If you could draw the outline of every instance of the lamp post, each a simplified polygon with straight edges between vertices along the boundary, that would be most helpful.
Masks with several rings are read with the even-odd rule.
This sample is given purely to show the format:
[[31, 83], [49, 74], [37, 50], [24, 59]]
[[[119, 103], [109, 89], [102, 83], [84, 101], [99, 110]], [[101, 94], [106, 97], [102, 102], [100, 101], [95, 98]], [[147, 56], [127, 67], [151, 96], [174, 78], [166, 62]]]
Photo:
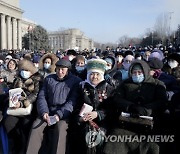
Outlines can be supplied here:
[[33, 28], [30, 24], [28, 27], [28, 34], [29, 40], [28, 44], [29, 46], [29, 50], [31, 50], [32, 49], [31, 44], [32, 43], [31, 34]]
[[152, 29], [151, 34], [152, 32], [152, 43], [151, 41], [153, 47], [154, 39], [153, 41], [154, 37], [153, 39], [153, 33], [154, 33]]
[[169, 37], [168, 35], [169, 39], [170, 41], [171, 28], [171, 24], [172, 14], [175, 12], [168, 12], [169, 16]]

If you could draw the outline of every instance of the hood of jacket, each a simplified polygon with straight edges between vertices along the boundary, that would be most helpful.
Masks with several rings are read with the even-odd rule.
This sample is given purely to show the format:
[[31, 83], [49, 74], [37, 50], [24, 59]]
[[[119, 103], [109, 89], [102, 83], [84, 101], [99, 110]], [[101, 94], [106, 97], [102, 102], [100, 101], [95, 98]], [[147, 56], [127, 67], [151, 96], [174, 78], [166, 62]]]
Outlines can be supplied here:
[[44, 69], [44, 64], [43, 63], [46, 58], [50, 58], [52, 60], [52, 64], [51, 65], [48, 69], [48, 71], [52, 73], [52, 72], [56, 72], [55, 71], [56, 66], [55, 65], [58, 60], [58, 58], [55, 54], [51, 53], [46, 53], [48, 54], [43, 55], [40, 60], [39, 65], [39, 69], [42, 70]]
[[150, 73], [150, 68], [148, 64], [146, 64], [148, 63], [142, 60], [136, 60], [133, 62], [132, 63], [129, 68], [129, 73], [128, 71], [130, 79], [132, 76], [132, 70], [134, 66], [138, 64], [139, 65], [142, 67], [144, 74], [144, 78], [145, 76], [144, 82], [148, 82], [148, 81], [151, 77], [149, 71]]

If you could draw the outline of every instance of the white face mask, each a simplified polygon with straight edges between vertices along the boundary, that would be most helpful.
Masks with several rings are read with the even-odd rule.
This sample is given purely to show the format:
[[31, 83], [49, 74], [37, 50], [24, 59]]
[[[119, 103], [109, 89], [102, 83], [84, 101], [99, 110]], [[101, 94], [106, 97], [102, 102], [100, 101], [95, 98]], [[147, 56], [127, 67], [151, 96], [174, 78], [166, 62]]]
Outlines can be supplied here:
[[106, 66], [106, 71], [111, 69], [111, 66]]
[[123, 57], [116, 57], [116, 59], [120, 64], [122, 61]]
[[39, 64], [38, 63], [34, 63], [34, 64], [37, 69], [39, 66]]
[[22, 78], [27, 79], [30, 77], [30, 73], [31, 72], [22, 70], [20, 73], [20, 76], [21, 74]]
[[141, 60], [141, 57], [137, 57], [137, 60]]
[[47, 69], [49, 68], [51, 64], [47, 63], [44, 63], [44, 68]]
[[0, 59], [0, 65], [4, 64], [3, 63], [2, 59], [1, 61]]
[[178, 66], [178, 62], [176, 61], [169, 61], [168, 64], [171, 68], [172, 69]]
[[70, 62], [71, 61], [73, 60], [73, 57], [71, 56], [68, 57]]

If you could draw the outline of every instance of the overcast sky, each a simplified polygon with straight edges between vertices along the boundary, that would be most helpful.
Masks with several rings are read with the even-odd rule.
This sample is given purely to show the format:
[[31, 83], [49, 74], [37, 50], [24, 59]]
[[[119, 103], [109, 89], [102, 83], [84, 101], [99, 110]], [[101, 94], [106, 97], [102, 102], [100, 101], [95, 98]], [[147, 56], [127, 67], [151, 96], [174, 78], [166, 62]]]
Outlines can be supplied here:
[[180, 0], [50, 0], [20, 0], [20, 7], [24, 12], [23, 17], [33, 21], [42, 26], [49, 31], [56, 31], [62, 28], [77, 28], [84, 32], [85, 36], [91, 38], [95, 41], [102, 43], [113, 42], [111, 43], [116, 43], [121, 36], [126, 35], [130, 37], [137, 37], [142, 36], [145, 32], [147, 28], [153, 29], [157, 18], [160, 14], [169, 12], [173, 12], [171, 15], [171, 29], [177, 29], [177, 25], [180, 24]]

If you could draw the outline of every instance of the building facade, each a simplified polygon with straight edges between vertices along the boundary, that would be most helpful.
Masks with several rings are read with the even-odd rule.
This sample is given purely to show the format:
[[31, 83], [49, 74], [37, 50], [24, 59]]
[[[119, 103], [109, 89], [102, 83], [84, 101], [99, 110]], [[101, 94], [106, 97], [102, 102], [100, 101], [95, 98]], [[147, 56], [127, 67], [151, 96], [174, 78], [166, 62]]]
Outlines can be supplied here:
[[50, 32], [48, 33], [49, 41], [49, 47], [53, 50], [57, 50], [61, 49], [65, 50], [70, 49], [74, 49], [78, 51], [81, 51], [85, 49], [85, 48], [89, 50], [94, 49], [94, 44], [93, 40], [86, 37], [83, 32], [82, 32], [78, 29], [68, 29], [66, 30]]
[[22, 18], [23, 10], [20, 9], [19, 4], [19, 0], [0, 0], [0, 50], [6, 49], [7, 50], [21, 50], [22, 48], [22, 36], [24, 36], [24, 34], [28, 33], [28, 31], [32, 30], [36, 25], [37, 24], [29, 20], [25, 19]]
[[21, 49], [22, 47], [22, 40], [21, 27], [21, 23], [23, 11], [19, 8], [19, 0], [0, 0], [0, 49], [9, 49], [7, 50], [14, 49]]

